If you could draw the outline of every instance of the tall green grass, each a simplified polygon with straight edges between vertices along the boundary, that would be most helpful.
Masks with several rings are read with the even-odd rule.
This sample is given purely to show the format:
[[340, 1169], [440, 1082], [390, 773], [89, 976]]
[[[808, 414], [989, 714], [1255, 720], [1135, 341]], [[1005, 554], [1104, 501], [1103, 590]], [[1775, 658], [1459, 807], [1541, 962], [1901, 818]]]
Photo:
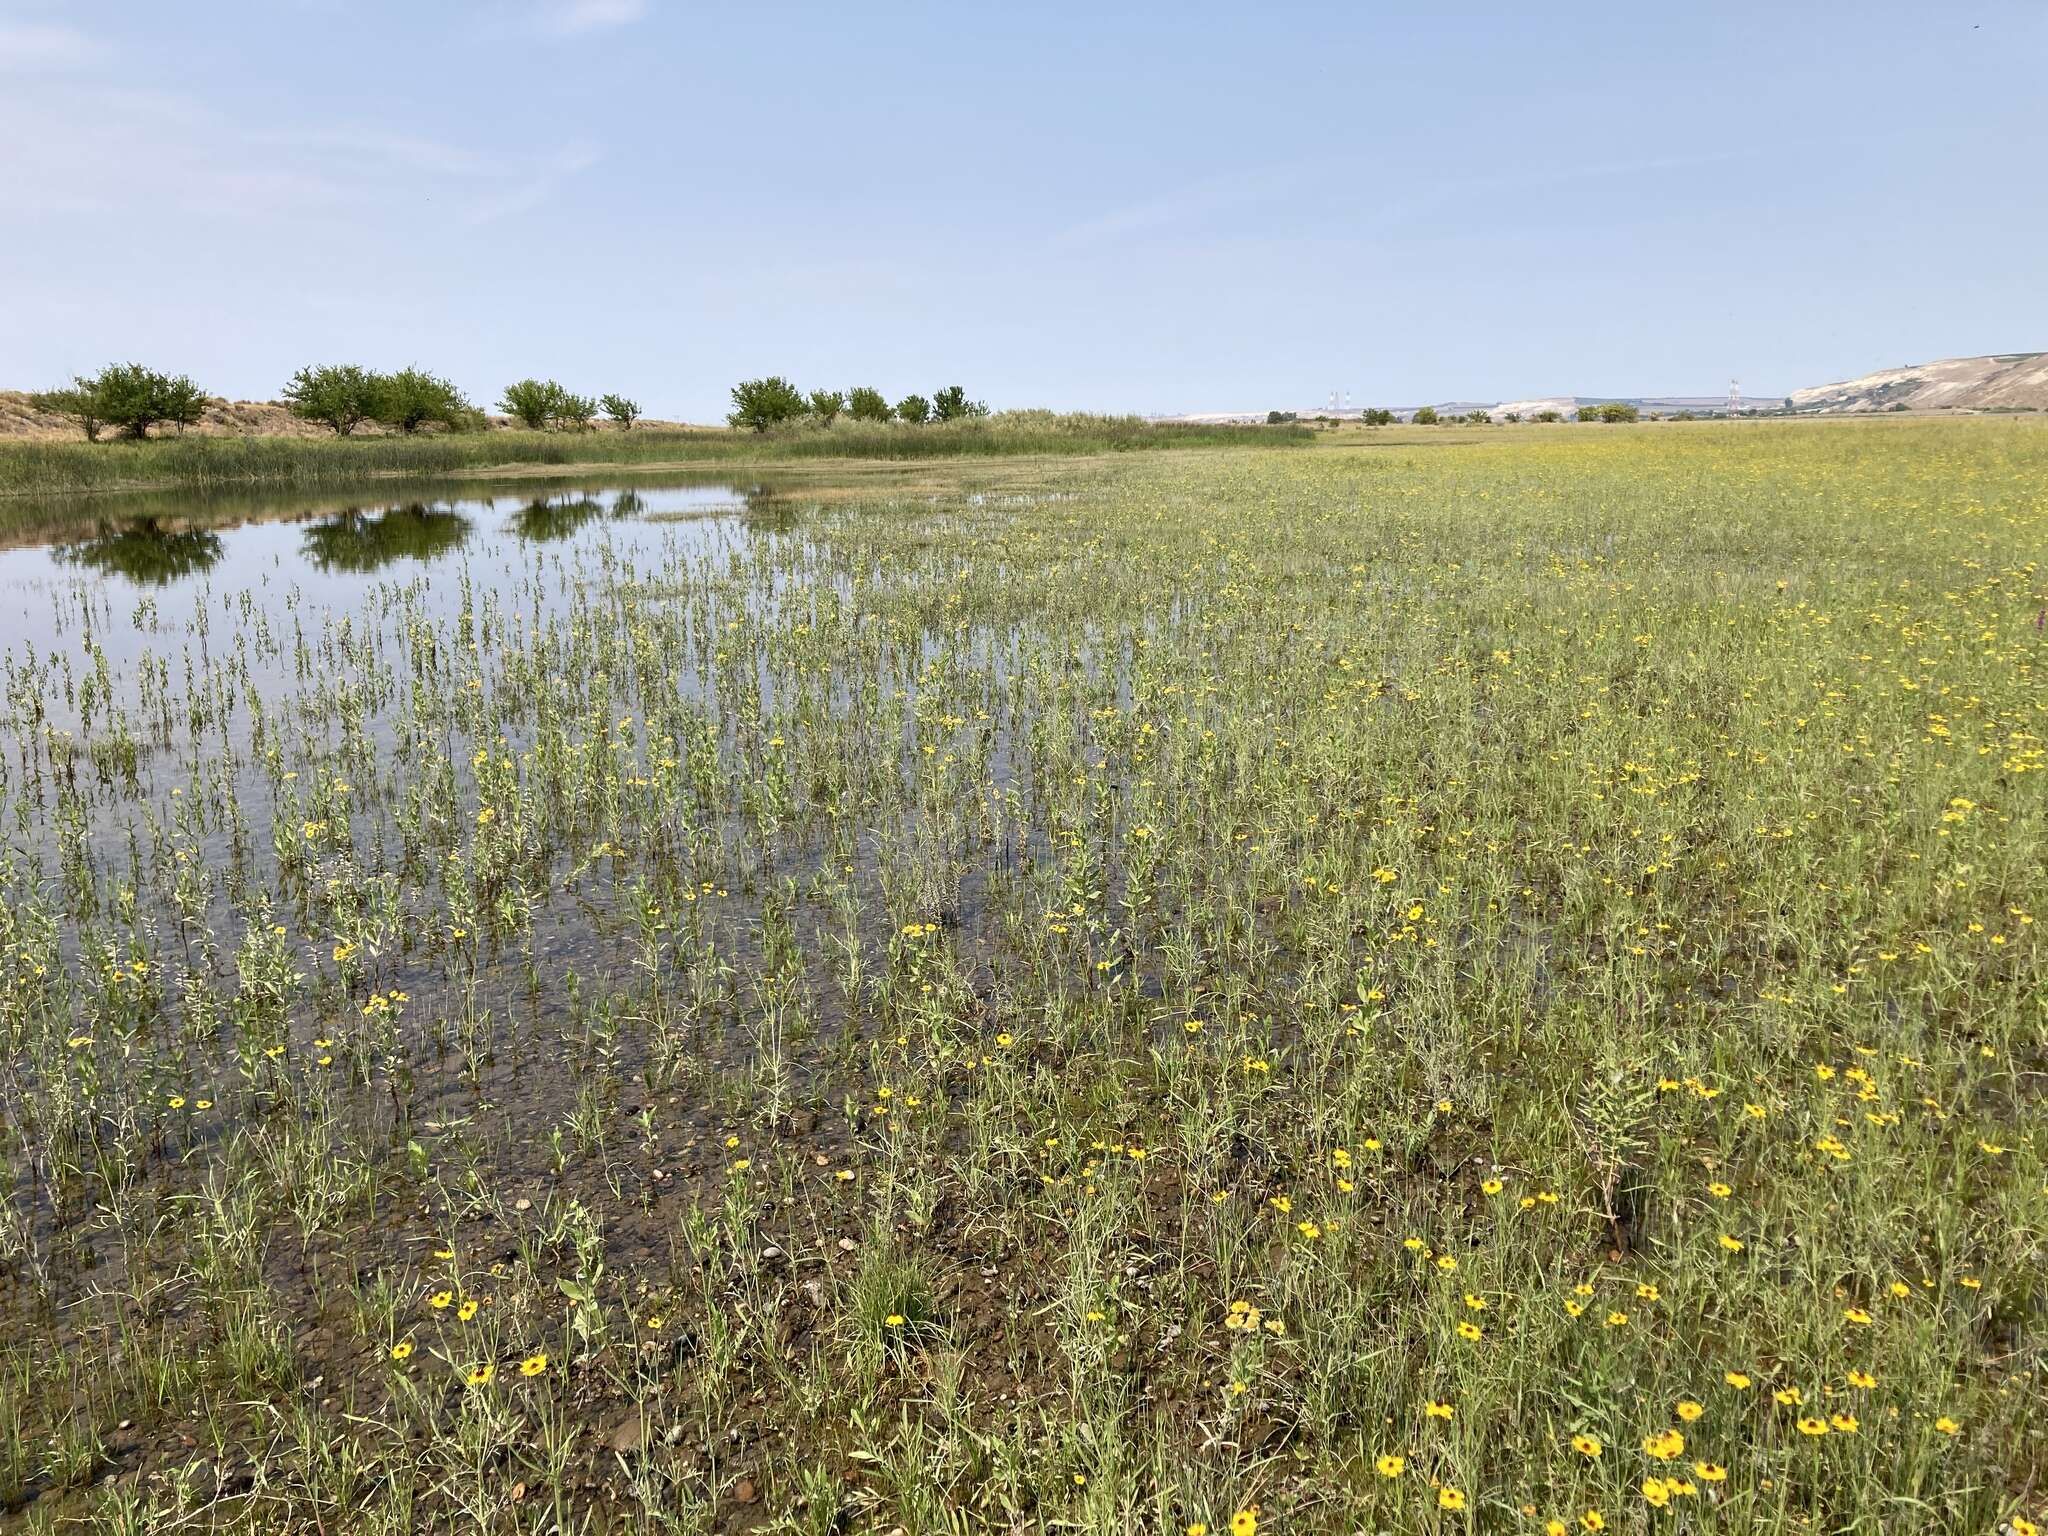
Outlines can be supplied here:
[[846, 422], [756, 434], [703, 429], [586, 433], [508, 431], [406, 438], [182, 437], [138, 443], [31, 441], [0, 444], [0, 496], [246, 484], [313, 486], [344, 484], [369, 477], [458, 475], [507, 466], [594, 463], [712, 463], [825, 458], [904, 460], [966, 456], [1105, 453], [1201, 445], [1308, 442], [1314, 436], [1307, 428], [1158, 424], [1135, 417], [1016, 412], [981, 420], [917, 427]]

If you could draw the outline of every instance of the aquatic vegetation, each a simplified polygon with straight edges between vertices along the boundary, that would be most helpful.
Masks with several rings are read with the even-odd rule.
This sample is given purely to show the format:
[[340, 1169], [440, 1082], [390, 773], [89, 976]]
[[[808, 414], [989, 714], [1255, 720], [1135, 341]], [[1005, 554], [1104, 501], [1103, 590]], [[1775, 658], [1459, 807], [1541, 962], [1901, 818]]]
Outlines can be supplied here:
[[2041, 947], [2048, 770], [2048, 434], [2019, 423], [1618, 429], [1058, 462], [849, 497], [781, 497], [778, 516], [659, 521], [654, 502], [523, 501], [381, 567], [295, 534], [304, 566], [236, 559], [145, 589], [91, 571], [23, 593], [41, 628], [5, 649], [0, 807], [0, 1146], [0, 1506], [114, 1522], [318, 1529], [1046, 1529], [1186, 1531], [1845, 1529], [2024, 1530], [2043, 1515], [2048, 984]]

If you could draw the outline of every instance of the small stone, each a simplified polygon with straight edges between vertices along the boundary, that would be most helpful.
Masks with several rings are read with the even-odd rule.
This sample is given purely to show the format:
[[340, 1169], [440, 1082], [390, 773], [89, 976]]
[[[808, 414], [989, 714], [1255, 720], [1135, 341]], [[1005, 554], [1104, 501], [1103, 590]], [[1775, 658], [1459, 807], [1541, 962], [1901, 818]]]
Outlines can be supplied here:
[[750, 1504], [755, 1501], [757, 1494], [753, 1481], [749, 1478], [742, 1478], [736, 1486], [734, 1492], [734, 1499], [743, 1504]]
[[840, 1252], [850, 1253], [856, 1250], [858, 1245], [855, 1240], [849, 1237], [843, 1237], [837, 1242]]

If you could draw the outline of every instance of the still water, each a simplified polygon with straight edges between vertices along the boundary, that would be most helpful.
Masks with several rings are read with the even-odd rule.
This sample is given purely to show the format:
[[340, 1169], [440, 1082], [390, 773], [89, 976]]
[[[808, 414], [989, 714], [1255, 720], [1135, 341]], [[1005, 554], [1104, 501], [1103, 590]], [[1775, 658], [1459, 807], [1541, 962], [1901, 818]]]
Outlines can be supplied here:
[[[120, 672], [146, 658], [220, 646], [239, 628], [293, 618], [314, 623], [351, 613], [367, 624], [402, 604], [415, 616], [444, 617], [459, 596], [473, 602], [566, 592], [571, 584], [534, 579], [552, 568], [651, 571], [720, 560], [790, 520], [789, 503], [762, 486], [718, 483], [605, 488], [433, 491], [417, 486], [341, 503], [332, 496], [308, 509], [283, 492], [274, 500], [149, 497], [145, 514], [110, 499], [85, 533], [0, 552], [0, 664], [10, 676], [40, 660], [68, 673], [87, 656]], [[65, 700], [46, 697], [36, 725], [70, 726]], [[0, 708], [0, 723], [22, 729], [18, 695], [12, 715]]]

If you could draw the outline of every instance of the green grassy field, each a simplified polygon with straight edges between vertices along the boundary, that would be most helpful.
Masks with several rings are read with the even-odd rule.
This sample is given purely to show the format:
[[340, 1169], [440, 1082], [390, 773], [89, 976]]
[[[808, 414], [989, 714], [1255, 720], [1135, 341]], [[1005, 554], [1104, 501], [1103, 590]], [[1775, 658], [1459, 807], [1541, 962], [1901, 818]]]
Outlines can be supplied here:
[[1750, 1532], [2019, 1532], [2046, 1507], [2048, 980], [2038, 917], [2048, 900], [2048, 433], [2010, 421], [1503, 431], [1421, 441], [955, 468], [946, 484], [820, 500], [783, 523], [631, 545], [629, 524], [299, 602], [289, 572], [215, 569], [205, 601], [52, 595], [62, 641], [10, 649], [0, 801], [0, 1119], [12, 1181], [0, 1224], [0, 1507], [27, 1528], [421, 1531]]
[[[829, 429], [805, 428], [756, 433], [705, 429], [586, 432], [491, 431], [482, 433], [337, 438], [170, 436], [138, 443], [32, 440], [0, 441], [0, 497], [65, 495], [94, 491], [237, 486], [330, 487], [352, 485], [372, 476], [446, 477], [514, 466], [610, 464], [625, 467], [845, 459], [911, 460], [1044, 454], [1099, 454], [1152, 448], [1308, 441], [1309, 428], [1157, 425], [1133, 418], [1012, 411], [995, 417], [913, 428], [841, 421]], [[9, 512], [0, 499], [0, 523]]]

